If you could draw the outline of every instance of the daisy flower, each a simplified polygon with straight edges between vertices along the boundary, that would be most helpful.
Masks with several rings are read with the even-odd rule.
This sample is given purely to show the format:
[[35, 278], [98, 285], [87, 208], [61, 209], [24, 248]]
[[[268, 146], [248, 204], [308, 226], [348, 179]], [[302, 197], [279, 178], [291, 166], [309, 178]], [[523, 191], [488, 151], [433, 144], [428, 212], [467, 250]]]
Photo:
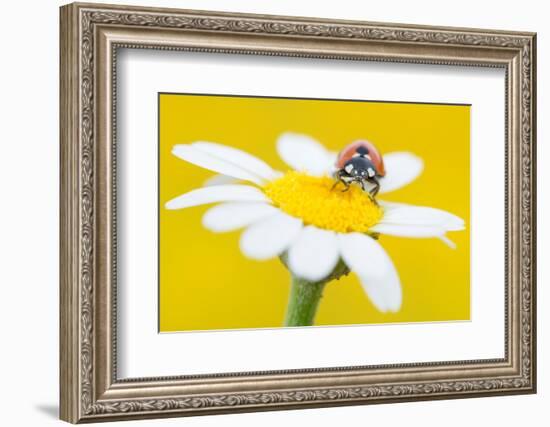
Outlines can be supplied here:
[[[357, 185], [353, 185], [345, 192], [333, 187], [335, 181], [332, 176], [336, 155], [310, 136], [286, 132], [277, 139], [277, 153], [291, 169], [285, 173], [274, 170], [268, 164], [254, 156], [241, 150], [212, 142], [198, 142], [173, 146], [172, 154], [190, 163], [217, 173], [204, 187], [193, 190], [169, 201], [164, 205], [168, 209], [181, 209], [207, 204], [216, 204], [205, 213], [202, 219], [204, 227], [214, 232], [227, 232], [244, 228], [240, 238], [240, 249], [245, 256], [260, 261], [279, 256], [291, 273], [293, 280], [285, 325], [290, 326], [312, 324], [325, 282], [351, 272], [357, 275], [366, 293], [376, 308], [383, 312], [397, 312], [402, 304], [402, 290], [398, 272], [388, 254], [378, 240], [379, 234], [411, 238], [438, 238], [451, 247], [454, 243], [446, 236], [446, 232], [464, 230], [464, 220], [450, 213], [436, 208], [375, 200]], [[379, 179], [381, 195], [411, 183], [423, 171], [423, 160], [409, 152], [394, 152], [383, 155], [386, 175]]]

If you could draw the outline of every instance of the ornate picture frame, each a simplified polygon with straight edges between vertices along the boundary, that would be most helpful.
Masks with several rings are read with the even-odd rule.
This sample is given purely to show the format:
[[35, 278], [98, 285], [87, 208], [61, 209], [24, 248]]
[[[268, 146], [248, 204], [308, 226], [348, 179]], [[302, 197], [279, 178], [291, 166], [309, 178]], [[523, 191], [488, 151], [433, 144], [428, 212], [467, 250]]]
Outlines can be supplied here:
[[[60, 292], [60, 351], [61, 419], [73, 423], [237, 412], [486, 396], [490, 395], [532, 393], [536, 392], [536, 118], [535, 113], [536, 73], [536, 37], [533, 33], [329, 20], [76, 3], [61, 7], [60, 122], [61, 147]], [[505, 358], [498, 359], [333, 368], [189, 376], [121, 379], [117, 378], [116, 197], [116, 61], [119, 48], [165, 50], [407, 63], [492, 67], [504, 68], [506, 75], [505, 183], [506, 189], [505, 235], [506, 247], [505, 296]]]

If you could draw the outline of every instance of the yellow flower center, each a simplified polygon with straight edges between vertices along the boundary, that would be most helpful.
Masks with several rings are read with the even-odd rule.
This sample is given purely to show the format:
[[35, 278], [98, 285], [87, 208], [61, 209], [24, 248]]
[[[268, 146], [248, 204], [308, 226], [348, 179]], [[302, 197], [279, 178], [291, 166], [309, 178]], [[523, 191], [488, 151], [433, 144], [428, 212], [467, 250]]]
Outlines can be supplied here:
[[264, 192], [280, 209], [292, 216], [301, 218], [306, 225], [313, 225], [320, 228], [344, 233], [349, 232], [366, 232], [380, 220], [383, 213], [381, 208], [358, 186], [352, 185], [348, 191], [343, 192], [344, 186], [340, 183], [336, 188], [332, 189], [335, 181], [328, 177], [316, 177], [295, 171], [291, 171], [264, 186]]

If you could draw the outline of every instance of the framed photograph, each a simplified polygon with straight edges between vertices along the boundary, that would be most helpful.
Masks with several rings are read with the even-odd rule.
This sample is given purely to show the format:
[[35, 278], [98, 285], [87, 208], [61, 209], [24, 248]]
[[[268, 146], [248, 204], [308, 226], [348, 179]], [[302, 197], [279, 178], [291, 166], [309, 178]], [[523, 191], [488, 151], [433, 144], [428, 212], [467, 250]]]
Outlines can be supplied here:
[[61, 346], [60, 350], [61, 418], [72, 423], [297, 408], [528, 393], [536, 391], [535, 279], [536, 275], [535, 88], [536, 37], [534, 33], [420, 26], [73, 3], [61, 8]]

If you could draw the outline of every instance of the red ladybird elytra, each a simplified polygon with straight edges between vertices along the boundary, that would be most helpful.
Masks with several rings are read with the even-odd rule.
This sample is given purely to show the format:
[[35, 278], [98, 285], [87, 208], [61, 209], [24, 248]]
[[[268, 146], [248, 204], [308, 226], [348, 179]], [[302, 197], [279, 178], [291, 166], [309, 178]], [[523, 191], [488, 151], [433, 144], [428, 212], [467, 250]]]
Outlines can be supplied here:
[[380, 186], [378, 179], [386, 174], [382, 155], [372, 142], [365, 140], [357, 140], [345, 147], [338, 155], [335, 166], [334, 178], [337, 180], [334, 186], [341, 182], [347, 187], [342, 191], [347, 191], [352, 183], [356, 182], [360, 184], [363, 190], [365, 190], [365, 184], [369, 183], [373, 185], [369, 192], [373, 198], [378, 193]]
[[365, 147], [368, 151], [367, 155], [370, 159], [376, 168], [378, 175], [382, 177], [386, 174], [383, 160], [382, 156], [379, 151], [374, 144], [369, 141], [365, 140], [358, 140], [353, 142], [340, 151], [336, 163], [336, 168], [340, 169], [344, 167], [346, 162], [358, 154], [356, 149], [360, 147]]

